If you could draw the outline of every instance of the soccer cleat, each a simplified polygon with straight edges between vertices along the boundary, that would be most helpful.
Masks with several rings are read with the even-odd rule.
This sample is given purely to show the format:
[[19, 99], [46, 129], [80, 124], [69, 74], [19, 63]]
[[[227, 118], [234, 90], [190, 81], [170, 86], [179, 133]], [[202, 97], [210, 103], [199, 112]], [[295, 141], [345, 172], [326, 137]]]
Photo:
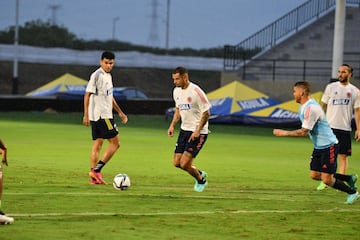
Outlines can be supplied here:
[[4, 214], [1, 210], [0, 212], [0, 223], [1, 225], [12, 224], [14, 222], [14, 218], [6, 216], [5, 213]]
[[357, 188], [356, 184], [358, 176], [356, 174], [352, 174], [349, 182], [348, 182], [350, 187], [354, 189], [355, 190], [357, 190]]
[[98, 181], [94, 178], [90, 178], [89, 182], [92, 186], [93, 185], [101, 184], [102, 183]]
[[93, 170], [89, 172], [89, 175], [90, 177], [95, 179], [98, 183], [99, 184], [104, 184], [105, 186], [106, 182], [103, 180], [101, 172], [96, 172]]
[[201, 177], [202, 175], [203, 179], [206, 179], [207, 175], [208, 174], [204, 171], [201, 171]]
[[327, 185], [321, 181], [317, 188], [316, 189], [316, 190], [321, 191], [326, 189], [327, 187]]
[[360, 194], [357, 192], [353, 194], [349, 194], [345, 203], [346, 204], [351, 204], [355, 202], [360, 196]]
[[199, 192], [203, 192], [206, 187], [207, 187], [208, 183], [207, 181], [202, 184], [201, 184], [196, 181], [194, 187], [194, 191]]

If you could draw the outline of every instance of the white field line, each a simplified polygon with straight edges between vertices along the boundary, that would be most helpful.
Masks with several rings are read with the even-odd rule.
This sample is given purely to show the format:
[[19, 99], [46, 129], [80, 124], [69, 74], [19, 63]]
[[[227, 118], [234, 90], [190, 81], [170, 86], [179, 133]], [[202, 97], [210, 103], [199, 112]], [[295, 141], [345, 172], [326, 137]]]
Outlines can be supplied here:
[[60, 217], [83, 216], [160, 216], [183, 215], [200, 215], [223, 214], [273, 214], [280, 213], [278, 214], [287, 213], [285, 214], [292, 213], [327, 213], [356, 212], [360, 212], [360, 209], [345, 209], [333, 208], [335, 209], [311, 210], [246, 210], [224, 211], [202, 211], [180, 212], [151, 212], [147, 213], [143, 212], [133, 213], [111, 212], [96, 212], [62, 213], [40, 213], [18, 214], [9, 214], [9, 216], [18, 217]]
[[[179, 212], [139, 212], [135, 213], [117, 212], [80, 212], [48, 213], [33, 213], [13, 214], [9, 213], [9, 216], [20, 217], [39, 217], [80, 216], [155, 216], [178, 215], [200, 215], [223, 214], [254, 214], [261, 213], [265, 214], [284, 213], [315, 213], [338, 212], [338, 213], [345, 212], [360, 212], [360, 209], [355, 209], [351, 208], [347, 209], [339, 208], [335, 208], [331, 209], [305, 210], [243, 210], [223, 211], [219, 210], [213, 211], [201, 211]], [[286, 199], [270, 198], [258, 198], [242, 196], [225, 196], [195, 195], [189, 195], [185, 196], [181, 195], [175, 195], [163, 194], [159, 195], [153, 194], [135, 194], [126, 192], [122, 192], [117, 192], [110, 193], [82, 192], [53, 192], [41, 193], [31, 192], [15, 193], [7, 192], [6, 195], [46, 195], [79, 196], [118, 196], [123, 194], [130, 197], [148, 197], [175, 198], [187, 198], [210, 199], [247, 199], [262, 200], [285, 201], [295, 202], [299, 200], [284, 198]], [[302, 203], [305, 200], [301, 200]]]
[[[39, 193], [34, 192], [12, 193], [7, 192], [6, 195], [33, 195], [37, 196], [46, 195], [50, 195], [73, 196], [116, 196], [123, 195], [131, 197], [149, 197], [168, 198], [179, 199], [177, 198], [190, 199], [226, 199], [228, 200], [233, 199], [237, 200], [244, 199], [256, 200], [271, 201], [300, 202], [300, 200], [293, 199], [289, 198], [282, 198], [260, 197], [252, 197], [244, 195], [247, 193], [236, 192], [243, 195], [232, 196], [219, 196], [199, 194], [197, 195], [182, 195], [160, 194], [143, 194], [139, 193], [139, 194], [129, 193], [128, 191], [124, 192], [120, 191], [115, 191], [111, 193], [97, 192], [42, 192], [44, 193], [38, 192]], [[302, 199], [301, 202], [305, 202]]]
[[[6, 192], [6, 195], [25, 195], [43, 196], [48, 195], [71, 196], [119, 196], [124, 195], [128, 197], [140, 197], [159, 198], [182, 199], [215, 199], [222, 200], [220, 199], [229, 200], [233, 199], [236, 200], [242, 200], [246, 199], [250, 200], [271, 201], [294, 202], [312, 202], [311, 197], [307, 199], [298, 199], [290, 198], [287, 196], [282, 197], [276, 194], [262, 191], [257, 192], [251, 191], [239, 191], [225, 192], [230, 195], [225, 196], [217, 195], [206, 195], [203, 193], [191, 195], [161, 194], [139, 193], [134, 193], [130, 191], [115, 191], [109, 192], [94, 192], [92, 191], [88, 192], [84, 191], [78, 192]], [[278, 197], [272, 197], [272, 195], [276, 195]]]

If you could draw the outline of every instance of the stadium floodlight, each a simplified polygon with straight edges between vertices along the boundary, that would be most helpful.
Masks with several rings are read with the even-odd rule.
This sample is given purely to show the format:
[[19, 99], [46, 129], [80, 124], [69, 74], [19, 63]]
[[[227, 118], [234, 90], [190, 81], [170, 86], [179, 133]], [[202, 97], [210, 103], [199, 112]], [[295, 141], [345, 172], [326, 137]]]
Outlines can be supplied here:
[[13, 81], [12, 94], [17, 94], [18, 92], [18, 52], [19, 34], [19, 0], [16, 0], [15, 17], [15, 26], [14, 41], [14, 45], [15, 51], [14, 51], [13, 70]]

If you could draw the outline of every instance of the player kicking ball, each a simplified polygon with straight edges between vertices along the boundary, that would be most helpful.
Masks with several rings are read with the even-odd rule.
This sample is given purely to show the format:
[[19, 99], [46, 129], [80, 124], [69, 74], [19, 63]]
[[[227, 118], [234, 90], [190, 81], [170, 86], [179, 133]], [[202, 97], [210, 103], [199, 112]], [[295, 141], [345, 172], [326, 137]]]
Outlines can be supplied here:
[[[86, 127], [91, 125], [92, 138], [93, 142], [90, 157], [90, 170], [89, 174], [90, 178], [90, 184], [106, 184], [103, 178], [101, 171], [102, 169], [111, 159], [120, 146], [120, 143], [118, 129], [113, 116], [113, 111], [114, 109], [122, 120], [123, 125], [127, 123], [128, 117], [123, 112], [117, 103], [113, 95], [113, 84], [111, 71], [115, 63], [115, 56], [113, 52], [104, 51], [102, 54], [100, 62], [100, 66], [96, 71], [91, 74], [84, 97], [84, 112], [83, 123]], [[99, 155], [105, 139], [109, 144], [104, 151], [100, 160], [99, 159]]]

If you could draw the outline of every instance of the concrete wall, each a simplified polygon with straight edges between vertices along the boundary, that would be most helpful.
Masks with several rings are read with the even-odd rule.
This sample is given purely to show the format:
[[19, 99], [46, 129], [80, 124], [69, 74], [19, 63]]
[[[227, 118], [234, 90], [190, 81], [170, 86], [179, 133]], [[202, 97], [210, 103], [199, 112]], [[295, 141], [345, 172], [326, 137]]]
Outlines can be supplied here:
[[[286, 80], [288, 81], [280, 80], [274, 82], [270, 81], [254, 80], [244, 80], [240, 79], [238, 75], [234, 74], [235, 73], [222, 72], [221, 83], [222, 86], [235, 80], [245, 84], [248, 86], [253, 88], [273, 98], [277, 99], [281, 101], [287, 101], [293, 99], [293, 86], [296, 81]], [[324, 82], [311, 82], [312, 92], [324, 91], [325, 87], [328, 82], [322, 81]]]

